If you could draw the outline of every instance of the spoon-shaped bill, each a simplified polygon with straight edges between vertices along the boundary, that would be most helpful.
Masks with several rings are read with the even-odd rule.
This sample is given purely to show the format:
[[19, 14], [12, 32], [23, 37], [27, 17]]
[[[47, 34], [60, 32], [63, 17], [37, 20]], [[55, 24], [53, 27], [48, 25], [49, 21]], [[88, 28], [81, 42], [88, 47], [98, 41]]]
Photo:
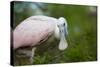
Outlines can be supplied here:
[[65, 37], [62, 37], [59, 44], [59, 50], [64, 50], [68, 47], [68, 43], [67, 42], [65, 39]]
[[68, 44], [66, 40], [64, 32], [64, 28], [61, 29], [60, 27], [61, 32], [60, 33], [60, 41], [59, 46], [59, 50], [65, 50], [68, 46]]

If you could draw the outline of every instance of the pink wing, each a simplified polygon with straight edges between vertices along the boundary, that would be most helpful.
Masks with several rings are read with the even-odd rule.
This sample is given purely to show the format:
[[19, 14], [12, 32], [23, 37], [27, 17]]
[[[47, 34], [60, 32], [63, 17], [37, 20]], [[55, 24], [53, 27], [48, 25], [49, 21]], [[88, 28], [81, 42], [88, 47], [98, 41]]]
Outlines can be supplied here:
[[25, 46], [33, 46], [37, 44], [38, 44], [39, 41], [40, 43], [41, 39], [45, 39], [47, 35], [48, 37], [50, 35], [54, 32], [55, 28], [55, 24], [57, 23], [57, 19], [49, 17], [43, 16], [31, 16], [33, 17], [29, 17], [29, 18], [25, 20], [17, 26], [13, 32], [13, 38], [14, 36], [13, 41], [14, 41], [13, 44], [14, 49]]

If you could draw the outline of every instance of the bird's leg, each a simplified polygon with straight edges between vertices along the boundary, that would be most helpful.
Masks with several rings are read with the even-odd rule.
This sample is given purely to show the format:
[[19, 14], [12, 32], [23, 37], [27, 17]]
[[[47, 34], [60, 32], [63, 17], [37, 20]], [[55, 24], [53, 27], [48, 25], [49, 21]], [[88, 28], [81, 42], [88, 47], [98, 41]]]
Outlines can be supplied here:
[[34, 55], [35, 53], [36, 47], [34, 47], [33, 46], [31, 55], [30, 59], [31, 65], [33, 62]]

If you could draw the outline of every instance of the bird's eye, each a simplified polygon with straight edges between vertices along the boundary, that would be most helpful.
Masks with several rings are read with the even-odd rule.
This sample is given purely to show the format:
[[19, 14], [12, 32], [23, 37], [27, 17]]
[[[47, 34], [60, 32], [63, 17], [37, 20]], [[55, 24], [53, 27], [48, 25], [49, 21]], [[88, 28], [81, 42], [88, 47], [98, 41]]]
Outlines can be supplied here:
[[65, 22], [63, 25], [65, 26]]

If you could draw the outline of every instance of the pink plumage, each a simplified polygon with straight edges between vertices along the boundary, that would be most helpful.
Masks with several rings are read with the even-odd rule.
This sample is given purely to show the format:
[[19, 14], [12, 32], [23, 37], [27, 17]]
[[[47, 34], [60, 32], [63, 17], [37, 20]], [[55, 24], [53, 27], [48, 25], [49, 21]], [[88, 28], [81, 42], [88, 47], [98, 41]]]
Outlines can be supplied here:
[[17, 26], [13, 32], [13, 38], [14, 36], [13, 41], [14, 41], [13, 44], [14, 49], [16, 49], [20, 47], [27, 46], [32, 46], [36, 45], [43, 39], [44, 39], [48, 36], [52, 35], [55, 29], [55, 26], [57, 22], [57, 19], [51, 17], [43, 16], [34, 16], [30, 17], [23, 21]]

